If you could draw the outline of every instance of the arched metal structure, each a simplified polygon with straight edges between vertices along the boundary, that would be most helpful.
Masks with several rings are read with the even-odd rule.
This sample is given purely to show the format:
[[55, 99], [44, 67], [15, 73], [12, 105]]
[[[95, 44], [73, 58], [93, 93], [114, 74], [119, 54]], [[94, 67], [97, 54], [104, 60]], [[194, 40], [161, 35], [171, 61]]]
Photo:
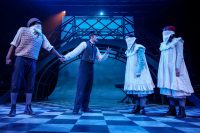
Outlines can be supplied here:
[[[100, 52], [104, 52], [105, 48], [109, 46], [112, 50], [109, 57], [115, 59], [124, 63], [126, 62], [126, 58], [125, 54], [126, 46], [124, 38], [127, 33], [134, 33], [134, 26], [133, 17], [125, 17], [121, 16], [105, 17], [100, 16], [94, 17], [87, 17], [80, 16], [76, 17], [67, 17], [63, 19], [63, 23], [53, 32], [50, 34], [50, 38], [53, 43], [60, 53], [64, 54], [73, 49], [81, 42], [87, 40], [89, 31], [94, 30], [98, 31], [100, 33], [100, 37], [99, 41], [97, 45], [100, 50]], [[67, 62], [61, 65], [57, 59], [53, 56], [49, 56], [44, 58], [38, 62], [38, 66], [36, 82], [36, 87], [34, 95], [34, 99], [46, 98], [52, 93], [57, 81], [58, 75], [58, 71], [65, 67], [67, 65], [74, 61], [80, 59], [78, 57]], [[150, 69], [154, 79], [156, 79], [157, 61], [153, 58], [151, 54], [147, 52], [146, 54]]]

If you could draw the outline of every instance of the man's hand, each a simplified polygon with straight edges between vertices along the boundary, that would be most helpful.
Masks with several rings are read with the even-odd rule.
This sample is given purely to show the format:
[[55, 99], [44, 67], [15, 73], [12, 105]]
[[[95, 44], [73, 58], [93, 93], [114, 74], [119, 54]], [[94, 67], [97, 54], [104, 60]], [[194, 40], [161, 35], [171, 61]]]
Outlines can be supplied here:
[[176, 68], [176, 76], [179, 77], [180, 75], [180, 69]]
[[12, 57], [14, 54], [15, 48], [17, 48], [13, 45], [11, 45], [8, 51], [6, 58], [6, 65], [12, 65]]
[[10, 58], [6, 58], [6, 65], [12, 65], [12, 60]]
[[66, 60], [64, 56], [63, 56], [59, 58], [60, 62], [64, 63]]
[[110, 54], [111, 49], [112, 48], [107, 47], [106, 50], [107, 55], [109, 52]]

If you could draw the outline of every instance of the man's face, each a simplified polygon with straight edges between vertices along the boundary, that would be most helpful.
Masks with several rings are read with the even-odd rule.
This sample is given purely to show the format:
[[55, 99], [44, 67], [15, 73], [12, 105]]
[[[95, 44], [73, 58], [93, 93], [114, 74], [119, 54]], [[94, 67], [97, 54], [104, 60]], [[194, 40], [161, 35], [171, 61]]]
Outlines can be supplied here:
[[98, 35], [92, 35], [91, 38], [93, 42], [98, 42]]

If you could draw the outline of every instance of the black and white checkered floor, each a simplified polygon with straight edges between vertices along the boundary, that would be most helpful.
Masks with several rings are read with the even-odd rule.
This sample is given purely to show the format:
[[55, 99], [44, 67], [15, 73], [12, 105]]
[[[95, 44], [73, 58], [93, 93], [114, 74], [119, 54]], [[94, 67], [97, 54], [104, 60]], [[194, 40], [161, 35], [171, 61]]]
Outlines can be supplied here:
[[93, 113], [81, 113], [77, 115], [72, 115], [72, 106], [65, 106], [65, 105], [48, 102], [36, 102], [32, 104], [34, 112], [36, 112], [36, 116], [31, 116], [23, 114], [24, 104], [17, 104], [17, 116], [12, 118], [7, 116], [10, 109], [10, 105], [0, 105], [0, 133], [42, 133], [46, 132], [50, 133], [69, 132], [93, 132], [128, 133], [200, 133], [200, 109], [193, 107], [187, 107], [186, 110], [187, 114], [187, 118], [181, 119], [177, 119], [173, 117], [163, 117], [161, 114], [165, 113], [167, 109], [167, 106], [155, 105], [148, 105], [146, 109], [147, 111], [147, 115], [135, 115], [127, 113], [132, 109], [131, 105], [120, 105], [115, 107], [111, 107], [91, 106], [94, 111]]

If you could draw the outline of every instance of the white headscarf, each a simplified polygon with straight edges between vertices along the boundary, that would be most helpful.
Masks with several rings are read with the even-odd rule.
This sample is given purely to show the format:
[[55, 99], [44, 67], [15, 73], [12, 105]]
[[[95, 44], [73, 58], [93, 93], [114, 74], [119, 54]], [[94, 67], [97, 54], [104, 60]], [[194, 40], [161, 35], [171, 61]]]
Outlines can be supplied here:
[[165, 30], [167, 31], [163, 31], [162, 34], [163, 38], [163, 42], [168, 42], [169, 39], [171, 35], [175, 34], [175, 32], [173, 31]]
[[131, 49], [131, 48], [134, 44], [136, 40], [136, 37], [129, 37], [125, 39], [126, 41], [127, 46], [127, 50]]

